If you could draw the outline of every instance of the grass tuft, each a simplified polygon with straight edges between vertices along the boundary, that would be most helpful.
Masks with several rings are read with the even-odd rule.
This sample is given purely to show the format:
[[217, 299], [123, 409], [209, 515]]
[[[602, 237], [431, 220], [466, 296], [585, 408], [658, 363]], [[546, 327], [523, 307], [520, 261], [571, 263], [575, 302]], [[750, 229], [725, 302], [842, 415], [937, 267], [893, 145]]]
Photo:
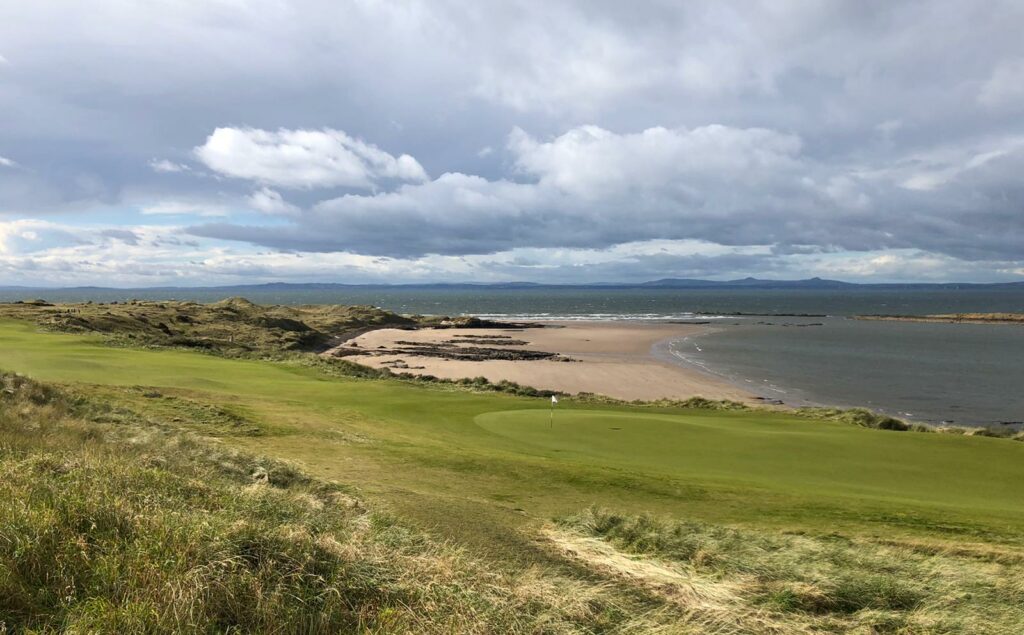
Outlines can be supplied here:
[[564, 529], [603, 540], [623, 552], [670, 564], [694, 589], [728, 584], [732, 595], [724, 595], [733, 607], [724, 610], [752, 621], [770, 619], [783, 625], [782, 631], [875, 632], [1007, 633], [1024, 631], [1024, 607], [1021, 580], [1024, 575], [1024, 563], [1001, 552], [998, 559], [988, 558], [984, 552], [936, 542], [927, 545], [893, 540], [852, 539], [839, 535], [812, 536], [736, 529], [702, 523], [658, 519], [649, 515], [627, 515], [591, 508], [559, 522]]

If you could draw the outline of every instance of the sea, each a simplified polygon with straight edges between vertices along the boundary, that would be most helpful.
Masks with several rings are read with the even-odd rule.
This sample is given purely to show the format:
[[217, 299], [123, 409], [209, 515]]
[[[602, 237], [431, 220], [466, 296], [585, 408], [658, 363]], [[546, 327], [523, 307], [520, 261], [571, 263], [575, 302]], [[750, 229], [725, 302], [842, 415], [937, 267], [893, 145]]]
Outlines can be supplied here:
[[[794, 405], [861, 406], [914, 421], [968, 425], [1019, 425], [1024, 419], [1024, 326], [867, 321], [851, 319], [860, 314], [917, 314], [975, 312], [1024, 312], [1024, 290], [983, 288], [713, 289], [570, 288], [465, 288], [352, 287], [331, 289], [246, 289], [245, 296], [257, 303], [300, 304], [369, 304], [406, 314], [471, 315], [499, 319], [623, 320], [706, 322], [711, 327], [707, 334], [659, 344], [655, 352], [660, 358], [714, 375], [764, 397]], [[67, 290], [0, 290], [0, 302], [40, 296], [52, 301], [110, 301], [134, 298], [214, 301], [238, 292], [213, 289], [135, 290], [71, 289]]]

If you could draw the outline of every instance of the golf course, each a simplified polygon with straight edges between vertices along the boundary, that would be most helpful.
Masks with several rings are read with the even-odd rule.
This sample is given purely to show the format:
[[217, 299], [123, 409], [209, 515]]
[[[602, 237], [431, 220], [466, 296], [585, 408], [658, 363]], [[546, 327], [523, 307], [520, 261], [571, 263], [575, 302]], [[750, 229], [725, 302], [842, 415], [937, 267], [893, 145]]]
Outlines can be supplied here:
[[[886, 544], [938, 558], [956, 558], [998, 577], [1020, 571], [1024, 527], [1024, 443], [1002, 438], [873, 429], [789, 412], [752, 409], [691, 409], [563, 397], [559, 403], [445, 383], [338, 376], [300, 358], [288, 360], [239, 359], [180, 349], [113, 346], [102, 336], [45, 332], [29, 321], [0, 321], [0, 368], [113, 405], [219, 446], [287, 462], [318, 481], [343, 484], [369, 505], [500, 570], [518, 571], [559, 561], [559, 540], [583, 534], [573, 524], [580, 514], [616, 514], [615, 519], [644, 518], [655, 524], [692, 523], [769, 537], [800, 535], [810, 540], [841, 538], [863, 546], [861, 559], [849, 560], [850, 568], [861, 567]], [[856, 605], [840, 622], [821, 622], [820, 611], [806, 609], [808, 624], [840, 633], [879, 618]], [[647, 541], [624, 546], [595, 533], [605, 548], [669, 560]], [[896, 624], [919, 625], [899, 603], [877, 607], [901, 615]], [[999, 606], [1023, 591], [991, 583], [1003, 596], [987, 600]], [[961, 608], [945, 605], [946, 626], [960, 624]], [[720, 632], [758, 632], [740, 622]], [[1001, 624], [1021, 624], [1016, 611]], [[974, 614], [962, 624], [984, 626]], [[908, 604], [921, 611], [926, 599]], [[993, 572], [1004, 561], [1012, 570]]]

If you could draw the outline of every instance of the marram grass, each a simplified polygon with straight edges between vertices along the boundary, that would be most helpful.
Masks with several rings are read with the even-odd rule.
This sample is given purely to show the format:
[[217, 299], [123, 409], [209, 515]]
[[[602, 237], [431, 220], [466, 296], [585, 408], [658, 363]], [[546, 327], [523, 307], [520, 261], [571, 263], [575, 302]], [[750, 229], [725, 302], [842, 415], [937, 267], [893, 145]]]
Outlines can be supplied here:
[[559, 523], [567, 530], [605, 541], [623, 552], [665, 564], [694, 588], [717, 589], [717, 607], [707, 603], [693, 607], [695, 611], [727, 613], [737, 632], [753, 622], [780, 632], [806, 632], [1007, 634], [1024, 632], [1024, 551], [995, 545], [907, 540], [742, 530], [695, 522], [683, 522], [644, 515], [623, 515], [592, 507]]
[[369, 511], [347, 488], [313, 481], [290, 465], [222, 448], [180, 432], [142, 424], [127, 413], [104, 413], [107, 424], [87, 420], [91, 405], [34, 382], [6, 374], [0, 384], [0, 632], [153, 633], [339, 633], [579, 632], [647, 630], [648, 623], [615, 607], [602, 586], [535, 570], [513, 575], [486, 569], [457, 549], [410, 530], [386, 514]]

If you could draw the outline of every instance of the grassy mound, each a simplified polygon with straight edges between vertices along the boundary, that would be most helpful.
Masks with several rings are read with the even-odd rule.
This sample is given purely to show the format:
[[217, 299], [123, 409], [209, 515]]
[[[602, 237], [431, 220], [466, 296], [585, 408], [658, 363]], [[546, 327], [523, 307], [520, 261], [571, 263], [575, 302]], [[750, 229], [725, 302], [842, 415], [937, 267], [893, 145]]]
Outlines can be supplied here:
[[260, 306], [241, 298], [230, 298], [214, 303], [138, 301], [55, 305], [37, 302], [0, 305], [0, 316], [33, 321], [49, 329], [66, 332], [103, 334], [133, 345], [186, 347], [235, 354], [322, 350], [335, 342], [373, 328], [390, 327], [406, 327], [416, 324], [414, 320], [375, 307], [323, 305], [303, 306]]

